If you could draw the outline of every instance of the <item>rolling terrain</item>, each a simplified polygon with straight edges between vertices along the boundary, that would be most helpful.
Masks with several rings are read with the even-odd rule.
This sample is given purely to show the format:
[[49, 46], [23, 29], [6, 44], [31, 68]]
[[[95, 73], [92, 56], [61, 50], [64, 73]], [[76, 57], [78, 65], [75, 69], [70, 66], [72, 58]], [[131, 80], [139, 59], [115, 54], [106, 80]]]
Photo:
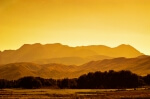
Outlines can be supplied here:
[[14, 63], [3, 65], [0, 66], [0, 78], [11, 80], [17, 79], [26, 76], [35, 76], [45, 78], [52, 78], [56, 79], [67, 78], [73, 78], [78, 77], [83, 74], [90, 72], [101, 71], [116, 70], [114, 71], [125, 70], [129, 70], [139, 75], [146, 75], [150, 73], [150, 56], [138, 56], [140, 57], [132, 58], [125, 58], [123, 57], [111, 59], [107, 59], [96, 61], [92, 61], [85, 64], [79, 66], [73, 65], [66, 65], [53, 63], [49, 64], [38, 64], [26, 62], [18, 63]]

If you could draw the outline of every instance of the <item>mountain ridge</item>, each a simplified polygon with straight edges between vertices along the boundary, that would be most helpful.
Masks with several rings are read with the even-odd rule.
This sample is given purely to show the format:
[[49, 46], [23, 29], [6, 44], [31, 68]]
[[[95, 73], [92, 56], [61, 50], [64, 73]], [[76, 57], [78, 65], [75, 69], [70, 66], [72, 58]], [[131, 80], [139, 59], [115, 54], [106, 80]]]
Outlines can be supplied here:
[[[0, 62], [1, 64], [5, 64], [19, 62], [31, 62], [44, 59], [65, 58], [63, 57], [78, 57], [83, 58], [95, 56], [105, 56], [114, 58], [117, 57], [123, 57], [130, 58], [139, 56], [144, 55], [133, 47], [129, 45], [121, 45], [117, 47], [111, 48], [104, 45], [95, 45], [85, 46], [71, 47], [67, 45], [63, 45], [59, 43], [49, 44], [45, 44], [43, 45], [39, 43], [34, 43], [36, 44], [25, 44], [18, 49], [16, 50], [6, 50], [2, 52], [0, 52]], [[91, 59], [90, 61], [94, 60], [95, 59]], [[76, 63], [75, 65], [77, 65]], [[79, 65], [81, 65], [80, 63]]]

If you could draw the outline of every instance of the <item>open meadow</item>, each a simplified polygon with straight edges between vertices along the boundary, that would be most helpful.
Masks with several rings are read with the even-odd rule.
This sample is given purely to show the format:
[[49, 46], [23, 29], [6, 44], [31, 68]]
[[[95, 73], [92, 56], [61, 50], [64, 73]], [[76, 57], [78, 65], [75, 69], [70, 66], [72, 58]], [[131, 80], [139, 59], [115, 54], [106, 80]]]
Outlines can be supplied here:
[[138, 90], [139, 89], [135, 90], [131, 89], [130, 90], [126, 90], [108, 89], [1, 89], [0, 92], [0, 99], [150, 99], [150, 90], [146, 90], [142, 89]]

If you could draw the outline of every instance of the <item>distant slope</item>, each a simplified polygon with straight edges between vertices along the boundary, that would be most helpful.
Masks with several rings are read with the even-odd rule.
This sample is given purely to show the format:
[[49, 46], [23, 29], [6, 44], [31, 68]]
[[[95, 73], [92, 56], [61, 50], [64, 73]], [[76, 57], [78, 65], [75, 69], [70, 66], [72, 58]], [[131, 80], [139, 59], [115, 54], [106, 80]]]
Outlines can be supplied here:
[[9, 80], [16, 79], [26, 76], [37, 76], [45, 78], [53, 78], [57, 79], [64, 78], [71, 78], [78, 77], [83, 74], [90, 72], [100, 71], [117, 70], [115, 71], [124, 70], [131, 70], [131, 71], [140, 75], [143, 75], [150, 74], [150, 57], [148, 56], [139, 56], [141, 57], [133, 58], [127, 58], [119, 57], [121, 58], [108, 59], [97, 61], [92, 61], [87, 63], [80, 66], [69, 65], [57, 64], [46, 64], [42, 65], [30, 63], [14, 63], [0, 66], [0, 78], [9, 79]]
[[136, 58], [125, 58], [123, 57], [111, 59], [107, 59], [99, 61], [92, 61], [81, 66], [80, 65], [80, 70], [83, 70], [83, 72], [91, 72], [99, 70], [101, 71], [114, 70], [118, 71], [119, 70], [130, 70], [135, 73], [141, 75], [143, 75], [150, 74], [150, 56], [146, 56], [142, 55], [144, 56], [140, 56]]
[[72, 77], [70, 74], [75, 71], [77, 66], [68, 66], [60, 64], [49, 64], [41, 65], [30, 63], [11, 63], [13, 64], [9, 64], [1, 66], [0, 67], [0, 79], [5, 79], [12, 80], [20, 78], [26, 76], [33, 76], [47, 78], [57, 78], [57, 79], [69, 76]]
[[9, 64], [1, 66], [0, 67], [0, 78], [3, 79], [9, 79], [9, 80], [13, 79], [17, 79], [21, 77], [28, 76], [37, 76], [37, 70], [41, 70], [39, 69], [42, 67], [36, 64], [30, 63], [15, 63], [13, 64]]
[[[56, 59], [63, 60], [63, 58], [68, 57], [76, 57], [83, 58], [97, 56], [117, 57], [123, 57], [130, 58], [139, 56], [144, 54], [141, 53], [137, 50], [131, 46], [129, 45], [121, 45], [117, 47], [113, 48], [107, 47], [108, 46], [98, 45], [86, 46], [74, 47], [70, 47], [66, 45], [58, 44], [60, 43], [53, 44], [49, 44], [43, 45], [38, 43], [36, 44], [26, 44], [22, 46], [22, 47], [16, 50], [6, 50], [2, 52], [0, 52], [0, 64], [5, 64], [19, 62], [31, 62], [46, 59]], [[68, 64], [71, 64], [71, 60], [70, 63]], [[72, 64], [74, 64], [73, 62]]]
[[90, 56], [82, 58], [84, 57], [66, 57], [58, 58], [44, 59], [39, 60], [35, 61], [33, 61], [33, 63], [42, 64], [46, 64], [55, 63], [69, 65], [81, 65], [90, 61], [93, 61], [107, 59], [112, 59], [112, 57], [104, 56], [100, 55], [96, 55], [94, 56]]

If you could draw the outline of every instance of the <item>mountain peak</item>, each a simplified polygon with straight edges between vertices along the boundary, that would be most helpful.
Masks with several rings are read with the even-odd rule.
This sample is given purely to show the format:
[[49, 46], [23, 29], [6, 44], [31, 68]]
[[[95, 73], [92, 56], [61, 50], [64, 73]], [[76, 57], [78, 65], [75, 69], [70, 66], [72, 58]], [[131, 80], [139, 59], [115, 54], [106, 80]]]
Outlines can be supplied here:
[[118, 46], [113, 49], [116, 50], [118, 54], [119, 55], [129, 58], [135, 57], [143, 55], [145, 55], [139, 51], [132, 46], [130, 45], [124, 44], [122, 44]]
[[138, 51], [140, 53], [137, 49], [132, 46], [128, 44], [122, 44], [114, 48], [116, 49], [123, 50], [121, 49], [128, 51], [128, 50], [133, 51]]
[[132, 48], [134, 47], [128, 44], [122, 44], [120, 45], [115, 48], [124, 47], [129, 47], [127, 48], [131, 47], [129, 48], [133, 47]]
[[49, 45], [54, 46], [67, 46], [60, 43], [53, 43], [51, 44], [45, 44], [45, 46], [51, 46]]
[[43, 44], [39, 43], [36, 43], [32, 45], [38, 46], [41, 46]]
[[42, 44], [38, 43], [34, 43], [36, 44], [25, 44], [18, 49], [23, 49], [28, 48], [32, 46], [42, 46]]

